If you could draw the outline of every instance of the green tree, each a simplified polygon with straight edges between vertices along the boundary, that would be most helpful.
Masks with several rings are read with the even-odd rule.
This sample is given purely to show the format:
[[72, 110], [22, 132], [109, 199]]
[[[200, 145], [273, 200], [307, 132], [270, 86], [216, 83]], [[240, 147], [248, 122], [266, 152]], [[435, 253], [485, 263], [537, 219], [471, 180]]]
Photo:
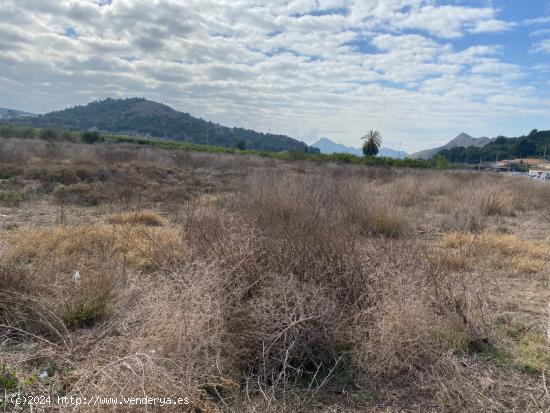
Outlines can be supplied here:
[[87, 131], [82, 133], [82, 139], [85, 143], [89, 144], [93, 144], [97, 142], [100, 142], [104, 140], [102, 136], [96, 131]]
[[40, 133], [39, 138], [40, 136], [40, 139], [48, 141], [52, 141], [55, 140], [57, 136], [57, 132], [55, 130], [51, 129], [43, 129]]
[[375, 130], [369, 130], [365, 136], [361, 138], [363, 141], [363, 145], [362, 149], [365, 156], [376, 156], [379, 152], [382, 141], [382, 137], [379, 131]]
[[448, 160], [444, 157], [439, 155], [434, 158], [434, 160], [436, 169], [440, 169], [443, 170], [448, 169], [449, 165]]
[[245, 150], [246, 148], [246, 141], [244, 139], [240, 139], [235, 143], [235, 147], [240, 150]]
[[514, 147], [514, 151], [521, 157], [526, 157], [535, 155], [536, 151], [536, 144], [533, 142], [527, 139], [520, 139], [519, 141], [515, 143]]

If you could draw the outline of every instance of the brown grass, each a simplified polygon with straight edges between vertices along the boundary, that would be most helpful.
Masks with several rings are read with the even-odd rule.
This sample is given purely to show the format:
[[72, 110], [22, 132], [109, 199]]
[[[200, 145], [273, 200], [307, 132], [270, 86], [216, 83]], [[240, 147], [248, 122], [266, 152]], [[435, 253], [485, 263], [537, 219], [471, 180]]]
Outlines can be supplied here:
[[112, 214], [107, 217], [106, 220], [107, 223], [115, 225], [132, 225], [157, 226], [161, 226], [165, 225], [165, 220], [157, 213], [153, 211], [149, 210], [142, 210], [138, 211], [132, 211], [116, 214]]
[[[0, 362], [18, 370], [18, 390], [25, 394], [44, 393], [89, 396], [189, 396], [189, 411], [287, 411], [546, 411], [550, 403], [538, 374], [547, 371], [549, 353], [544, 344], [547, 297], [548, 226], [537, 220], [548, 191], [541, 185], [487, 174], [367, 168], [346, 165], [281, 162], [258, 158], [162, 151], [128, 145], [21, 144], [12, 140], [0, 157], [0, 170], [9, 176], [0, 189], [27, 194], [24, 202], [2, 209], [1, 221], [13, 229], [0, 234]], [[95, 406], [81, 411], [132, 411], [128, 406]], [[55, 225], [61, 203], [69, 225]], [[51, 374], [47, 381], [36, 378], [46, 368]], [[517, 331], [513, 327], [519, 320], [527, 326]]]

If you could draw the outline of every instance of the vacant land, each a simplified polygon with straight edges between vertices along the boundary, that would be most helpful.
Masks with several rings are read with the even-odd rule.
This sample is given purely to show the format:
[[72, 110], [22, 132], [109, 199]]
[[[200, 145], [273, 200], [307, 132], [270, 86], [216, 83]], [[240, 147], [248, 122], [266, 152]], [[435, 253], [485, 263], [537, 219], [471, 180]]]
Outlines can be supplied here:
[[[0, 149], [0, 393], [40, 396], [189, 398], [184, 412], [383, 412], [406, 411], [460, 412], [549, 411], [550, 403], [547, 377], [550, 372], [549, 323], [550, 185], [518, 178], [466, 172], [438, 172], [265, 159], [251, 156], [191, 153], [113, 144], [89, 145], [3, 138]], [[33, 406], [33, 411], [146, 411], [145, 406], [98, 404], [94, 406]], [[148, 411], [182, 411], [182, 406], [149, 407]]]

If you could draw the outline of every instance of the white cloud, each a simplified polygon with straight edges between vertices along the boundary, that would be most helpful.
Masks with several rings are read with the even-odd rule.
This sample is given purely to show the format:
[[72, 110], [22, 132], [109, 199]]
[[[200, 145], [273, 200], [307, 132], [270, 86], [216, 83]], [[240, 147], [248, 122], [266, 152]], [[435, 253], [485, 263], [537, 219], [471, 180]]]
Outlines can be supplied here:
[[546, 39], [536, 43], [533, 47], [533, 52], [537, 53], [541, 53], [550, 54], [550, 39]]
[[529, 25], [545, 24], [550, 23], [550, 16], [541, 16], [536, 18], [524, 20], [524, 24]]
[[[521, 67], [500, 61], [500, 47], [481, 45], [458, 50], [451, 40], [481, 32], [498, 32], [512, 28], [513, 24], [499, 19], [495, 8], [441, 5], [435, 0], [275, 0], [268, 2], [253, 0], [66, 0], [4, 0], [0, 21], [0, 67], [0, 104], [38, 111], [44, 107], [57, 108], [84, 103], [94, 98], [139, 95], [162, 101], [180, 109], [227, 124], [286, 133], [298, 137], [318, 130], [320, 136], [335, 131], [336, 137], [350, 145], [368, 126], [381, 128], [397, 139], [408, 139], [412, 128], [417, 136], [449, 130], [466, 119], [476, 128], [523, 111], [541, 113], [541, 99], [534, 91], [515, 84], [523, 75]], [[514, 97], [504, 109], [500, 102], [514, 89]], [[78, 36], [65, 36], [68, 29], [74, 30]]]

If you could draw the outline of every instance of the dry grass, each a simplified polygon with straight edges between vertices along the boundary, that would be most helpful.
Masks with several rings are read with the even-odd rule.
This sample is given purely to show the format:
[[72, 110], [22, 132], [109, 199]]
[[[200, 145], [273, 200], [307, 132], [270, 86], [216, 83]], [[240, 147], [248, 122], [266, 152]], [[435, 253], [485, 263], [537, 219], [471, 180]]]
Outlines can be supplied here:
[[139, 211], [131, 211], [117, 214], [113, 214], [109, 215], [106, 219], [107, 223], [117, 225], [133, 225], [156, 226], [161, 226], [165, 225], [165, 220], [157, 213], [153, 211], [149, 210], [143, 210]]
[[[60, 144], [53, 147], [38, 143], [35, 148], [11, 139], [0, 151], [1, 190], [25, 194], [24, 202], [11, 204], [0, 215], [12, 229], [0, 235], [0, 370], [17, 369], [16, 389], [25, 394], [190, 397], [189, 412], [378, 411], [545, 411], [550, 403], [538, 374], [549, 371], [545, 331], [549, 247], [538, 209], [549, 193], [543, 185], [485, 174], [364, 168], [332, 164], [288, 163], [256, 158], [173, 152], [126, 146]], [[81, 411], [132, 411], [128, 406], [95, 406]], [[61, 207], [68, 224], [55, 226]], [[47, 380], [37, 378], [45, 369], [51, 373]]]

